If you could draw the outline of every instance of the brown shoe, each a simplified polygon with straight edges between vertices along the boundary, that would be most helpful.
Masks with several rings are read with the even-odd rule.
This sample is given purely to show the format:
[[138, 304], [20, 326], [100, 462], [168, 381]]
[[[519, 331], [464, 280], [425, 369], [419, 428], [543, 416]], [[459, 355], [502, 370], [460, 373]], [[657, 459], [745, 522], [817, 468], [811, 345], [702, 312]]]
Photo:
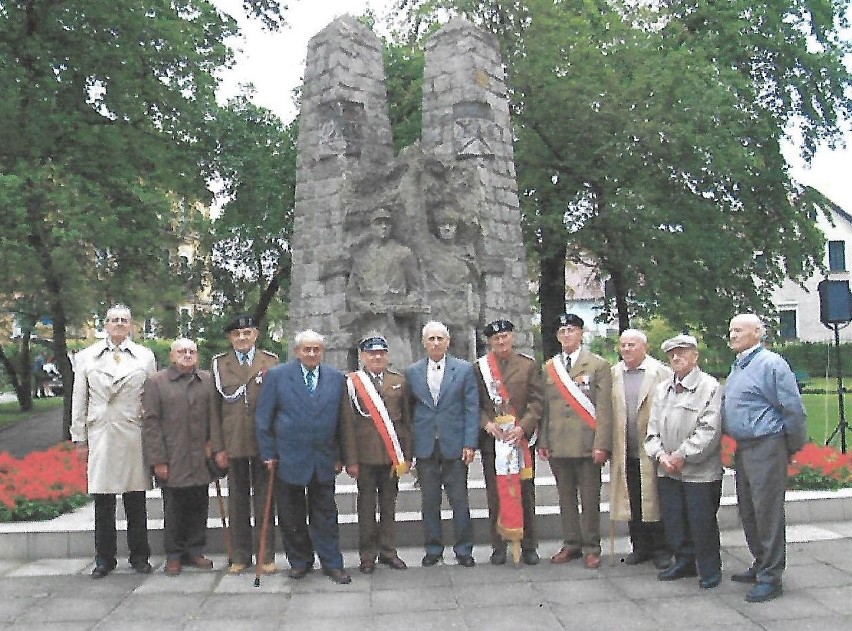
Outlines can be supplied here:
[[164, 571], [165, 575], [170, 576], [176, 576], [180, 574], [182, 570], [182, 563], [180, 559], [167, 560], [167, 561], [164, 567]]
[[204, 570], [211, 570], [213, 567], [213, 561], [203, 556], [195, 556], [197, 557], [192, 557], [187, 560], [187, 564], [199, 569]]
[[407, 565], [399, 556], [389, 557], [385, 557], [379, 556], [378, 562], [386, 565], [393, 569], [399, 570], [403, 570], [407, 569]]
[[582, 551], [578, 548], [568, 546], [564, 546], [556, 554], [551, 557], [551, 563], [558, 564], [563, 564], [582, 557]]
[[601, 563], [600, 554], [598, 553], [590, 553], [585, 556], [584, 560], [584, 564], [587, 569], [598, 569]]

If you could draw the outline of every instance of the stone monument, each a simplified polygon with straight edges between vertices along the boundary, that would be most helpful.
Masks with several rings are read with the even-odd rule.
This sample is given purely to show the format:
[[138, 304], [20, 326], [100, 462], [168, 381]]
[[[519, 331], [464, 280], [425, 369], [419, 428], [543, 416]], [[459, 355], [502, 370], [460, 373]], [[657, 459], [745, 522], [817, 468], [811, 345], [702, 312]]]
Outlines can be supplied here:
[[394, 157], [379, 37], [349, 15], [332, 22], [310, 41], [302, 97], [298, 158], [289, 333], [312, 327], [327, 337], [326, 361], [341, 369], [355, 368], [357, 341], [375, 330], [389, 338], [391, 365], [400, 370], [424, 354], [419, 333], [426, 320], [442, 320], [451, 331], [452, 353], [469, 360], [482, 351], [481, 327], [497, 317], [507, 317], [516, 324], [516, 346], [523, 352], [533, 352], [529, 280], [521, 231], [508, 103], [499, 49], [492, 35], [463, 20], [452, 20], [432, 36], [427, 46], [423, 104], [422, 140]]

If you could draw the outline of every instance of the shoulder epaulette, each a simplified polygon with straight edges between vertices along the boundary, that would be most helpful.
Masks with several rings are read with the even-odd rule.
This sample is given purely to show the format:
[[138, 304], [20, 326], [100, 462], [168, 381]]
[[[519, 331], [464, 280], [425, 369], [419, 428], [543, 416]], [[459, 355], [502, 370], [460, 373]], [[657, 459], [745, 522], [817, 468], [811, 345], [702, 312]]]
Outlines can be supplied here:
[[518, 355], [527, 359], [535, 362], [536, 361], [534, 357], [525, 353], [517, 353]]
[[225, 352], [214, 355], [212, 359], [216, 359], [222, 357], [223, 357], [229, 353], [231, 351], [225, 351]]
[[399, 371], [389, 368], [387, 368], [386, 371], [387, 373], [396, 375], [400, 375], [403, 374]]
[[260, 352], [272, 357], [278, 359], [278, 355], [270, 351], [268, 351], [264, 349], [258, 349]]

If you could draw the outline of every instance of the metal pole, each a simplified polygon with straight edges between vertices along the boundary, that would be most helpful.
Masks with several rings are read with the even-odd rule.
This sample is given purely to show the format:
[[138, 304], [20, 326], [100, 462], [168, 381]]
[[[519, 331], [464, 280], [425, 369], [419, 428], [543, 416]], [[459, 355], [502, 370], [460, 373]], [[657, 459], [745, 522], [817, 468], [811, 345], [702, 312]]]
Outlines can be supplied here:
[[833, 323], [835, 343], [837, 378], [838, 401], [839, 407], [839, 426], [841, 442], [841, 452], [845, 455], [847, 451], [846, 434], [846, 430], [847, 424], [845, 418], [845, 413], [843, 397], [843, 386], [839, 328], [837, 323]]

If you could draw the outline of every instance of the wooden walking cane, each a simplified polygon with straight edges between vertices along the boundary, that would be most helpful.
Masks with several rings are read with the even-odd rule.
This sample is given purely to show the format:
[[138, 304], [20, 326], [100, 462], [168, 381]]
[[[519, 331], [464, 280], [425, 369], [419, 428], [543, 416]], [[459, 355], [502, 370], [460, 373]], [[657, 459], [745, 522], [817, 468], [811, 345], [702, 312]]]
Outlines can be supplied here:
[[262, 567], [265, 559], [267, 538], [271, 513], [271, 508], [273, 492], [275, 480], [275, 464], [269, 470], [269, 476], [267, 494], [265, 502], [262, 528], [261, 531], [261, 537], [259, 545], [259, 552], [256, 565], [256, 575], [254, 583], [254, 587], [260, 587], [261, 583]]

